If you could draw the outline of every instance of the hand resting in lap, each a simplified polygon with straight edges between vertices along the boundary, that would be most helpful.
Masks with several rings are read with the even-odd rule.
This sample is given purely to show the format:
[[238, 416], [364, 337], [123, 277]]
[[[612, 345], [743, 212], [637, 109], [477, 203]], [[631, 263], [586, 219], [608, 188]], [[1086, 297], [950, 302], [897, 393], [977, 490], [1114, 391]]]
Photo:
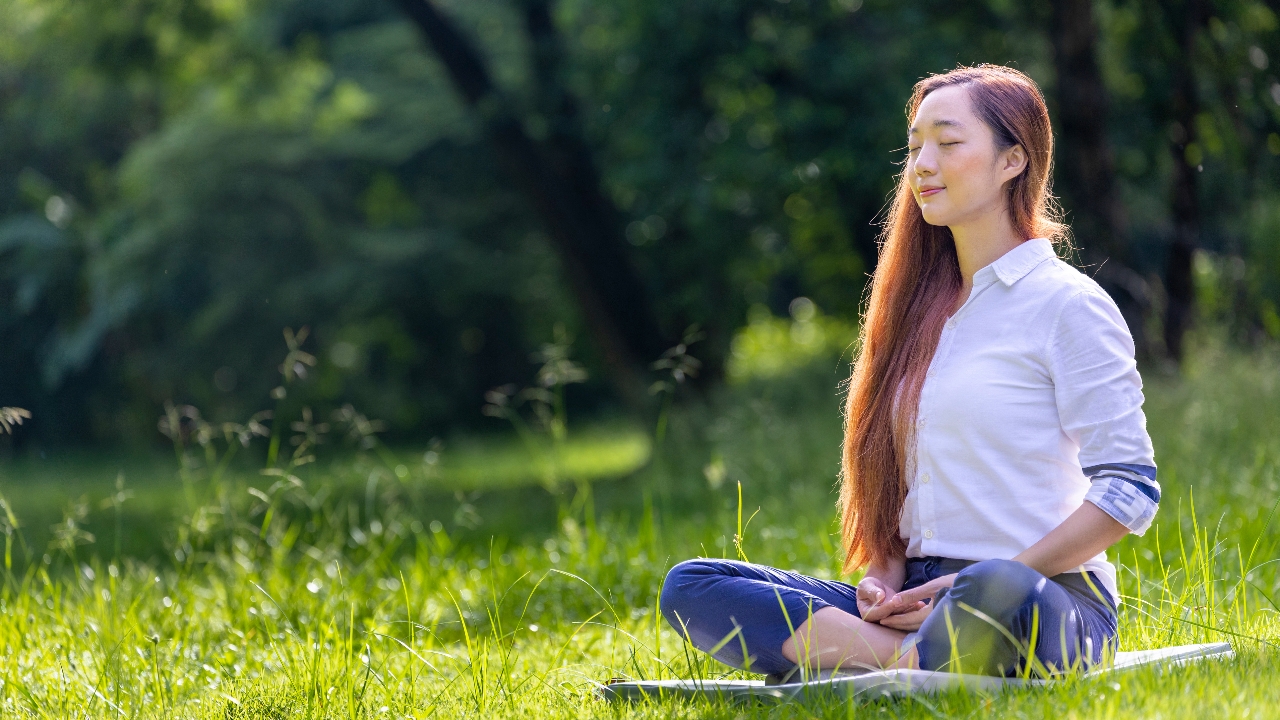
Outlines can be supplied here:
[[857, 602], [863, 620], [901, 631], [913, 631], [918, 629], [933, 609], [932, 599], [940, 589], [952, 587], [956, 577], [955, 573], [939, 577], [915, 588], [895, 593], [884, 583], [877, 578], [866, 577], [857, 585]]

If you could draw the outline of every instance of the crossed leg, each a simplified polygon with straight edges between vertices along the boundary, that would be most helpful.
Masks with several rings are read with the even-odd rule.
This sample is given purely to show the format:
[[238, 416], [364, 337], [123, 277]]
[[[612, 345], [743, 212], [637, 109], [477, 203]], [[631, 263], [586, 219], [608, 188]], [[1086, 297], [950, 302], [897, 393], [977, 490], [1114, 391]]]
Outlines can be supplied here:
[[857, 616], [830, 606], [816, 611], [782, 645], [781, 654], [794, 664], [810, 669], [887, 668], [915, 668], [917, 663], [915, 647], [911, 647], [904, 653], [901, 649], [906, 632], [863, 621]]
[[774, 568], [729, 560], [701, 559], [679, 563], [667, 575], [660, 602], [663, 615], [689, 642], [727, 665], [760, 673], [786, 674], [799, 665], [809, 669], [913, 667], [914, 653], [901, 654], [901, 646], [906, 633], [863, 621], [857, 616], [856, 589], [847, 583], [828, 581]]

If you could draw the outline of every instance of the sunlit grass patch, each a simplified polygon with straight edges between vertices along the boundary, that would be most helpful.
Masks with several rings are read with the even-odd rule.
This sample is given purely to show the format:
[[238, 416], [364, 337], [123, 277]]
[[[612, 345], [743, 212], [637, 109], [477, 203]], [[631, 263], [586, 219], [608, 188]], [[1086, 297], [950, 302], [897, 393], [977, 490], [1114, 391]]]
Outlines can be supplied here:
[[637, 471], [650, 460], [652, 442], [648, 434], [637, 430], [617, 429], [568, 435], [561, 443], [532, 447], [513, 438], [464, 439], [452, 444], [447, 452], [440, 454], [438, 477], [430, 481], [440, 487], [465, 490], [510, 488], [523, 486], [575, 481], [591, 481], [621, 477]]

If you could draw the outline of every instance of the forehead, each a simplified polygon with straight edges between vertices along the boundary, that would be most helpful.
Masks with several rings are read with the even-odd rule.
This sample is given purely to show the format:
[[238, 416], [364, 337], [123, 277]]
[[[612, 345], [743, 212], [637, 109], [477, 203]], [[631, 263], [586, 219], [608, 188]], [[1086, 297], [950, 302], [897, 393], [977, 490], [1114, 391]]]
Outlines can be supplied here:
[[909, 133], [913, 134], [950, 128], [962, 129], [973, 126], [979, 122], [972, 109], [968, 91], [963, 86], [947, 86], [934, 91], [925, 96], [917, 110], [915, 118], [909, 129]]

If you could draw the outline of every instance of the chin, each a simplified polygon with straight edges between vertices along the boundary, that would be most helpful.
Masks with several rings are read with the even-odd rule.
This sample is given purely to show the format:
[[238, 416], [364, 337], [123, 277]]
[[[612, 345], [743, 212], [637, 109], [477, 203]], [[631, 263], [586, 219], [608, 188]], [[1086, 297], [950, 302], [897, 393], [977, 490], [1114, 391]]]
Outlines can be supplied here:
[[942, 212], [934, 208], [922, 208], [922, 216], [926, 223], [936, 226], [943, 226], [949, 224], [950, 214]]

